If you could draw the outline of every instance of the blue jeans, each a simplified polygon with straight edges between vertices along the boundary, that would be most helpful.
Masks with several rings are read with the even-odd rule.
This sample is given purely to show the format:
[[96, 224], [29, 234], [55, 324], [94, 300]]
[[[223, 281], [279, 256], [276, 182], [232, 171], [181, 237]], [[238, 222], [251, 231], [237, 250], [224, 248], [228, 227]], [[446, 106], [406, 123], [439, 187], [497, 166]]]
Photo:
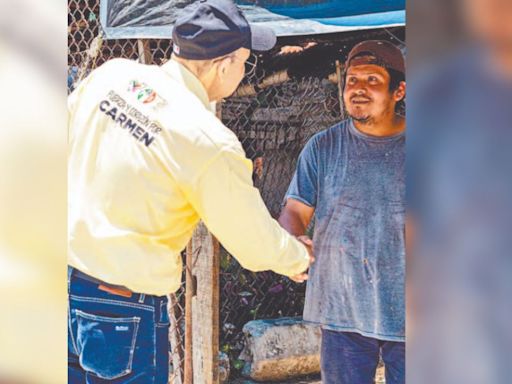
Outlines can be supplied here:
[[169, 359], [169, 341], [168, 337], [169, 323], [166, 297], [132, 293], [130, 298], [98, 289], [101, 285], [77, 275], [78, 271], [70, 267], [68, 273], [69, 308], [68, 313], [68, 383], [75, 384], [123, 383], [150, 384], [164, 384], [168, 383]]
[[321, 372], [323, 384], [373, 384], [380, 353], [385, 365], [385, 374], [386, 384], [405, 384], [405, 343], [401, 342], [384, 341], [366, 337], [356, 333], [329, 331], [331, 330], [322, 330], [321, 357]]

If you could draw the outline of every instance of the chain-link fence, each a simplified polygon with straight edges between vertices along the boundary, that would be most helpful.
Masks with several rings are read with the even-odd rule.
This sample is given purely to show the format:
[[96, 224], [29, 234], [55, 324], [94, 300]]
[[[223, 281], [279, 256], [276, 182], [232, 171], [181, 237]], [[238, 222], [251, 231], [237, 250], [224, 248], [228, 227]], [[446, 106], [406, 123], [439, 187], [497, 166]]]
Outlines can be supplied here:
[[[336, 66], [336, 60], [342, 62], [351, 46], [360, 41], [371, 38], [387, 39], [403, 47], [404, 28], [394, 28], [360, 32], [280, 39], [276, 48], [271, 52], [260, 55], [257, 68], [250, 78], [246, 78], [235, 94], [223, 103], [221, 111], [223, 122], [237, 134], [248, 156], [254, 163], [254, 182], [273, 217], [278, 216], [283, 198], [294, 171], [298, 155], [306, 142], [313, 134], [335, 124], [343, 118], [343, 110], [340, 106], [340, 91], [339, 76], [341, 68]], [[243, 364], [238, 358], [243, 346], [242, 327], [250, 320], [302, 315], [305, 285], [295, 284], [286, 278], [271, 272], [254, 273], [244, 270], [232, 256], [221, 250], [221, 270], [220, 347], [230, 357], [232, 377], [238, 376]], [[122, 57], [160, 65], [170, 58], [172, 44], [167, 40], [116, 40], [102, 41], [96, 37], [102, 34], [99, 22], [99, 0], [70, 0], [68, 22], [69, 27], [68, 84], [69, 90], [91, 70], [113, 57]], [[169, 382], [176, 384], [181, 383], [183, 375], [184, 311], [184, 283], [176, 295], [171, 295], [171, 363], [173, 368]]]
[[[297, 157], [308, 138], [313, 134], [334, 124], [340, 117], [337, 86], [326, 79], [311, 77], [291, 79], [283, 74], [281, 81], [277, 75], [276, 84], [241, 97], [235, 96], [224, 102], [222, 110], [222, 118], [225, 124], [237, 134], [247, 154], [253, 161], [255, 171], [253, 178], [272, 216], [278, 217], [282, 201], [294, 172]], [[295, 284], [290, 280], [273, 272], [253, 273], [243, 269], [227, 252], [221, 254], [221, 349], [231, 357], [233, 375], [237, 375], [244, 362], [237, 360], [243, 346], [243, 337], [242, 328], [249, 320], [301, 315], [304, 302], [305, 284]], [[274, 74], [263, 71], [257, 73], [254, 79], [248, 79], [250, 84], [260, 84]], [[245, 89], [252, 89], [246, 85]]]
[[[305, 144], [312, 135], [339, 122], [345, 115], [340, 98], [342, 87], [341, 81], [342, 63], [351, 47], [358, 42], [367, 39], [389, 39], [398, 45], [403, 38], [403, 30], [380, 30], [353, 33], [325, 35], [320, 37], [300, 37], [281, 39], [276, 49], [269, 54], [260, 56], [260, 64], [254, 76], [246, 78], [235, 94], [222, 104], [222, 121], [237, 134], [248, 156], [253, 162], [255, 171], [253, 178], [271, 215], [278, 218], [286, 191], [293, 175], [298, 157]], [[243, 362], [237, 359], [243, 347], [244, 336], [241, 329], [250, 320], [302, 315], [304, 303], [305, 285], [297, 284], [286, 278], [271, 272], [253, 273], [244, 269], [225, 251], [221, 258], [221, 349], [231, 356], [233, 377], [239, 375]]]

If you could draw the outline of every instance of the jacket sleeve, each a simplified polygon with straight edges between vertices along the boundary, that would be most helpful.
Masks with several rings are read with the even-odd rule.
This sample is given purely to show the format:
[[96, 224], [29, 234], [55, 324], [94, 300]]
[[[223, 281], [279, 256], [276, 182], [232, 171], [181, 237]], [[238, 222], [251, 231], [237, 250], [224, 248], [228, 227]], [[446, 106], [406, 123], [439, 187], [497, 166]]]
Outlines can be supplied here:
[[209, 229], [230, 253], [237, 259], [244, 268], [254, 271], [271, 270], [283, 275], [290, 276], [304, 272], [309, 266], [309, 257], [306, 248], [297, 240], [282, 228], [270, 215], [258, 191], [253, 185], [251, 176], [252, 166], [251, 162], [240, 153], [227, 151], [221, 151], [202, 171], [196, 180], [189, 196], [192, 204], [205, 224]]

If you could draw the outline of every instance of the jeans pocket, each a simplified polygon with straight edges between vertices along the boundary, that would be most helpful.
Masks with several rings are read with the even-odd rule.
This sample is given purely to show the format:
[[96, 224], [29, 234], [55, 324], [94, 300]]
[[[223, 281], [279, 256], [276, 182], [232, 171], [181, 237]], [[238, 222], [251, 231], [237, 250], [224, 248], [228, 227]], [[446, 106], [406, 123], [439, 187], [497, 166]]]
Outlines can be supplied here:
[[79, 356], [79, 362], [83, 369], [94, 374], [99, 377], [105, 379], [115, 379], [131, 373], [133, 358], [140, 319], [140, 317], [116, 318], [94, 315], [76, 309], [77, 333], [77, 338], [76, 342]]

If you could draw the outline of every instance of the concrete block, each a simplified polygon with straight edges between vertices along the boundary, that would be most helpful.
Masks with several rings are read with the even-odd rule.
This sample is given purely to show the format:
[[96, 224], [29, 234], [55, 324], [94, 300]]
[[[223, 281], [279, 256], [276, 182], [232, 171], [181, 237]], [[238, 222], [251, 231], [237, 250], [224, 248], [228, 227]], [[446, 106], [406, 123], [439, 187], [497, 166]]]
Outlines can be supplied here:
[[245, 337], [245, 346], [239, 358], [246, 362], [242, 372], [244, 376], [254, 380], [267, 382], [272, 381], [281, 381], [300, 376], [320, 373], [320, 352], [321, 332], [320, 327], [303, 322], [301, 318], [281, 318], [273, 320], [258, 320], [247, 323], [243, 329]]

